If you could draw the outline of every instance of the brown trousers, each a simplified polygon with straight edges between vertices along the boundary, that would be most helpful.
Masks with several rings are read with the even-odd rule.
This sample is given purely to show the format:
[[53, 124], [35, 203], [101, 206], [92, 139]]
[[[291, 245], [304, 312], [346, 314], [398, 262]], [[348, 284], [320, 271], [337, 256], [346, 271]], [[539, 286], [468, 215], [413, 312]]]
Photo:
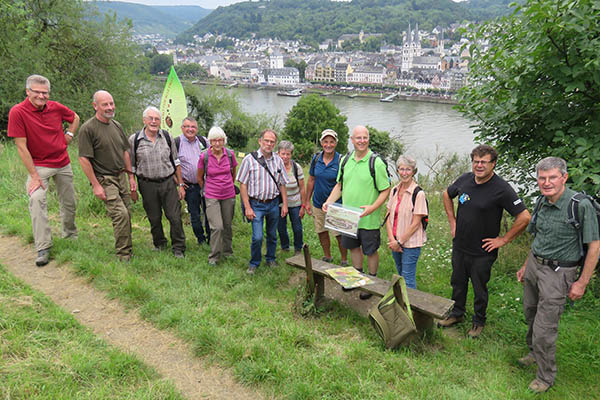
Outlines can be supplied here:
[[120, 256], [132, 255], [132, 235], [130, 205], [130, 190], [126, 173], [122, 173], [117, 176], [104, 175], [106, 176], [96, 176], [99, 182], [105, 190], [106, 198], [105, 204], [109, 217], [111, 218], [114, 232], [116, 254]]

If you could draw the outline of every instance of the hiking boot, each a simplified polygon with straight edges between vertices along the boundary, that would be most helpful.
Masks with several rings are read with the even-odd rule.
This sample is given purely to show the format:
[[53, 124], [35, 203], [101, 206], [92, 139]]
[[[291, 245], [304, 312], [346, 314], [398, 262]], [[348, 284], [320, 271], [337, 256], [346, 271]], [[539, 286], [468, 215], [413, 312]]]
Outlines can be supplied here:
[[213, 267], [217, 265], [217, 261], [213, 260], [209, 260], [208, 263], [209, 266]]
[[529, 384], [528, 388], [532, 391], [536, 393], [543, 393], [547, 391], [550, 387], [551, 386], [541, 381], [536, 378]]
[[302, 249], [295, 249], [294, 254], [295, 256], [300, 254], [302, 253]]
[[467, 332], [468, 337], [473, 338], [473, 339], [478, 338], [481, 334], [484, 328], [484, 326], [482, 325], [473, 324], [471, 329]]
[[532, 352], [529, 353], [523, 357], [518, 359], [517, 361], [519, 365], [524, 367], [528, 367], [534, 364], [536, 364], [536, 360]]
[[464, 321], [464, 317], [463, 316], [453, 317], [455, 316], [450, 316], [442, 320], [438, 321], [437, 326], [443, 328], [447, 328], [455, 325]]
[[256, 271], [257, 267], [253, 266], [249, 266], [246, 272], [248, 273], [246, 274], [253, 275]]
[[119, 255], [118, 257], [120, 262], [130, 262], [132, 255], [130, 254], [126, 254], [124, 255]]
[[275, 268], [279, 266], [279, 264], [275, 260], [273, 261], [266, 261], [265, 265], [268, 267]]
[[175, 258], [182, 259], [185, 257], [184, 252], [180, 250], [174, 250], [173, 253]]
[[347, 260], [341, 260], [340, 265], [342, 267], [347, 267], [349, 265]]
[[367, 292], [361, 292], [359, 296], [360, 299], [362, 300], [366, 300], [372, 297], [372, 294]]
[[40, 267], [44, 266], [48, 264], [49, 260], [50, 248], [38, 251], [36, 261], [35, 259], [36, 266]]
[[333, 259], [332, 257], [325, 257], [325, 256], [321, 258], [322, 261], [330, 263], [334, 260]]

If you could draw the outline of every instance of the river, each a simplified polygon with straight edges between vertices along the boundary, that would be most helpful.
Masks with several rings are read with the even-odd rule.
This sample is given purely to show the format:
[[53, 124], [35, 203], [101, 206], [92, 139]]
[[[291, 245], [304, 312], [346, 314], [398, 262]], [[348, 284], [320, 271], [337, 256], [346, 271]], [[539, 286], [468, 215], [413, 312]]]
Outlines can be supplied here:
[[[363, 98], [350, 98], [343, 96], [329, 96], [328, 98], [347, 118], [347, 125], [350, 130], [356, 125], [369, 125], [379, 130], [389, 131], [392, 137], [398, 139], [405, 145], [406, 153], [419, 161], [418, 165], [422, 172], [428, 170], [422, 160], [432, 159], [438, 152], [468, 154], [474, 146], [474, 133], [468, 121], [450, 105], [443, 104], [396, 100], [392, 103], [381, 103], [377, 99]], [[245, 112], [252, 114], [264, 113], [277, 116], [282, 125], [287, 113], [298, 101], [299, 97], [290, 97], [278, 96], [275, 90], [260, 90], [244, 88], [234, 88], [229, 90], [236, 94]]]

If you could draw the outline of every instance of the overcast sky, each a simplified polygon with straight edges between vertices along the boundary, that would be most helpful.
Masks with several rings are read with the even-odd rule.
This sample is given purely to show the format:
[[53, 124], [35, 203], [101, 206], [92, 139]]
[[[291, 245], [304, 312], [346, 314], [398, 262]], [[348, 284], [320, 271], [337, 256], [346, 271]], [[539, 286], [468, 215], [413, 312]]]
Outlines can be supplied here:
[[223, 6], [228, 5], [242, 1], [247, 1], [245, 0], [119, 0], [125, 2], [142, 4], [149, 5], [194, 5], [199, 6], [205, 8], [214, 9], [219, 6]]

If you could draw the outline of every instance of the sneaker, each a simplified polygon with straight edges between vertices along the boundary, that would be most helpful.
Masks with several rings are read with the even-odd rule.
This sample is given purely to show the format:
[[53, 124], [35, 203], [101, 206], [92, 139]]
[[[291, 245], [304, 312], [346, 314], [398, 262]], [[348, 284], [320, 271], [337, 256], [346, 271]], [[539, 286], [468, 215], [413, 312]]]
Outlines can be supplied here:
[[302, 252], [302, 250], [300, 249], [295, 249], [294, 254], [295, 256], [301, 254]]
[[248, 273], [246, 274], [253, 275], [256, 271], [257, 267], [253, 266], [249, 266], [246, 272]]
[[551, 386], [541, 381], [536, 378], [529, 384], [528, 388], [532, 391], [536, 393], [543, 393], [547, 391], [550, 387]]
[[36, 266], [40, 267], [44, 266], [48, 264], [49, 260], [50, 248], [38, 251], [36, 261], [35, 259]]
[[282, 248], [281, 251], [287, 253], [291, 250], [290, 249], [289, 247], [287, 248]]
[[325, 257], [325, 256], [321, 258], [322, 261], [330, 263], [334, 260], [333, 259], [332, 257]]
[[366, 300], [372, 297], [372, 294], [367, 292], [361, 292], [359, 296], [360, 299], [362, 300]]
[[180, 250], [174, 250], [173, 253], [175, 258], [182, 259], [185, 257], [184, 252]]
[[347, 267], [349, 264], [347, 260], [341, 260], [340, 265], [342, 267]]
[[166, 243], [165, 245], [157, 246], [155, 246], [153, 247], [153, 251], [162, 251], [166, 249], [167, 247]]
[[534, 364], [536, 364], [536, 360], [532, 352], [531, 352], [526, 355], [527, 356], [522, 357], [517, 360], [518, 364], [524, 367], [528, 367]]
[[443, 328], [447, 328], [462, 322], [464, 321], [464, 317], [463, 316], [455, 317], [452, 316], [448, 317], [443, 320], [438, 321], [437, 326]]
[[276, 262], [278, 261], [266, 261], [265, 265], [268, 267], [275, 268], [279, 266], [280, 265]]
[[484, 328], [484, 326], [482, 325], [473, 324], [471, 329], [467, 332], [468, 337], [473, 338], [478, 338], [481, 334]]
[[208, 263], [209, 266], [213, 267], [217, 265], [217, 261], [213, 260], [209, 260]]

